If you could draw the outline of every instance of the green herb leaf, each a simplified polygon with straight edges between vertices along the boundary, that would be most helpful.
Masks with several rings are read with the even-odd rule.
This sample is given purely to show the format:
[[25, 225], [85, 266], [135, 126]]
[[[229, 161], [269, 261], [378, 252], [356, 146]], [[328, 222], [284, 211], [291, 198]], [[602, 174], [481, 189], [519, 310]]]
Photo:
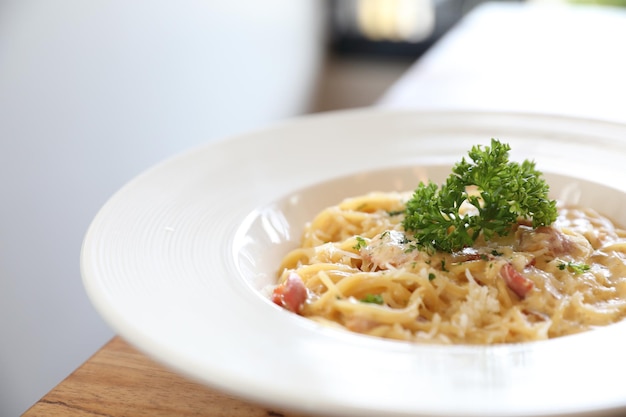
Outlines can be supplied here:
[[[470, 161], [464, 158], [453, 167], [452, 173], [440, 187], [432, 182], [420, 183], [407, 203], [406, 214], [402, 224], [405, 230], [413, 232], [415, 240], [419, 246], [428, 250], [441, 250], [447, 252], [452, 252], [472, 245], [481, 234], [487, 241], [497, 235], [502, 236], [506, 235], [519, 218], [531, 219], [533, 227], [552, 224], [557, 218], [556, 201], [548, 199], [549, 187], [535, 168], [534, 162], [526, 160], [521, 163], [509, 162], [510, 146], [492, 138], [490, 147], [474, 146], [468, 153]], [[468, 203], [475, 207], [478, 215], [465, 215], [460, 212], [461, 204]], [[468, 187], [476, 186], [476, 193], [468, 193]]]
[[577, 263], [571, 262], [563, 263], [563, 262], [558, 265], [559, 270], [563, 270], [567, 269], [571, 272], [572, 272], [576, 274], [580, 274], [590, 270], [590, 265], [582, 263]]
[[360, 300], [362, 302], [382, 305], [384, 303], [382, 295], [378, 294], [367, 294], [364, 298]]
[[353, 249], [357, 250], [361, 250], [361, 249], [366, 247], [367, 245], [367, 243], [365, 239], [359, 236], [356, 236], [357, 243], [353, 246]]

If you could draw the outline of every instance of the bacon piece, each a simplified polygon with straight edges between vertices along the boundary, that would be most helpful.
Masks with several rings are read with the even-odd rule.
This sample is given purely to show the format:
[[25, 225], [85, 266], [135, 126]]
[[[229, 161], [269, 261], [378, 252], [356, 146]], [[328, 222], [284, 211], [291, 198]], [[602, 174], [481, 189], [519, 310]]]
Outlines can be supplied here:
[[479, 252], [474, 248], [468, 247], [453, 253], [451, 258], [452, 262], [466, 262], [484, 259], [488, 256]]
[[294, 272], [290, 272], [286, 280], [275, 288], [272, 294], [272, 301], [290, 311], [296, 313], [300, 313], [305, 302], [308, 297], [308, 291], [300, 276]]
[[548, 254], [555, 256], [571, 253], [572, 249], [572, 242], [560, 231], [552, 227], [546, 226], [542, 226], [535, 229], [521, 226], [519, 229], [519, 250], [524, 251], [538, 251], [544, 248]]
[[533, 281], [526, 277], [516, 270], [510, 263], [505, 263], [500, 270], [500, 274], [509, 288], [516, 294], [521, 298], [523, 298], [531, 291], [534, 286]]
[[367, 319], [362, 317], [352, 316], [351, 317], [347, 317], [344, 324], [349, 330], [361, 333], [364, 333], [376, 327], [379, 323], [373, 320]]

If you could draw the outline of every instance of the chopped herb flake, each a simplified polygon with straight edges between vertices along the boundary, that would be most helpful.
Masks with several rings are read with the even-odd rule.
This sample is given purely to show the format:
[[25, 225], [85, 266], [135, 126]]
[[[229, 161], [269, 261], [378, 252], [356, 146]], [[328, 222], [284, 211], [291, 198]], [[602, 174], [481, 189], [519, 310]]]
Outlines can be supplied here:
[[358, 250], [360, 250], [366, 247], [367, 245], [367, 243], [365, 239], [359, 236], [356, 236], [357, 243], [353, 246], [353, 249]]
[[445, 272], [447, 272], [446, 266], [446, 262], [443, 258], [441, 261], [441, 270]]
[[568, 269], [569, 271], [574, 273], [576, 274], [580, 274], [590, 270], [590, 266], [586, 264], [582, 263], [566, 262], [568, 263], [561, 262], [558, 266], [559, 269], [562, 270]]
[[364, 298], [360, 300], [362, 302], [382, 305], [383, 303], [383, 299], [382, 295], [378, 294], [367, 294]]

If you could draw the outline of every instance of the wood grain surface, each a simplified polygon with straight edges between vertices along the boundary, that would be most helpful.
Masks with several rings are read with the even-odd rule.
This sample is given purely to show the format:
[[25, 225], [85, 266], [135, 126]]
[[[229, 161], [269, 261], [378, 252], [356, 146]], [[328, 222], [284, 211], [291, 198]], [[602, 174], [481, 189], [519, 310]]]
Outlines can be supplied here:
[[119, 337], [114, 337], [88, 360], [23, 414], [24, 417], [157, 417], [168, 416], [185, 417], [189, 416], [200, 417], [206, 416], [251, 417], [296, 417], [302, 414], [294, 414], [249, 403], [209, 388], [171, 372], [136, 350]]

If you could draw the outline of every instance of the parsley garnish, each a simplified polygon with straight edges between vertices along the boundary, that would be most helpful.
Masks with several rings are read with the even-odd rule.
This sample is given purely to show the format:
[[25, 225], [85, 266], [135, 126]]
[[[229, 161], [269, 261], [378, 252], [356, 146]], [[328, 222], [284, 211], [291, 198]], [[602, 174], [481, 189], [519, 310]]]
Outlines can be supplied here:
[[383, 299], [382, 295], [378, 294], [367, 294], [364, 298], [360, 300], [362, 302], [382, 305], [383, 303]]
[[[474, 146], [468, 153], [470, 161], [464, 158], [452, 167], [452, 173], [440, 187], [432, 182], [420, 183], [407, 203], [406, 216], [403, 221], [403, 227], [408, 231], [412, 231], [418, 245], [427, 250], [441, 250], [447, 252], [452, 252], [472, 245], [482, 233], [485, 240], [489, 240], [496, 235], [505, 236], [520, 218], [532, 219], [533, 227], [548, 225], [557, 219], [556, 201], [548, 199], [549, 186], [541, 177], [542, 173], [535, 169], [535, 163], [527, 160], [521, 163], [509, 162], [508, 154], [510, 146], [492, 138], [490, 147]], [[460, 206], [466, 201], [478, 210], [478, 215], [464, 215], [460, 213]], [[467, 188], [473, 186], [477, 188], [477, 193], [469, 193]]]
[[356, 236], [357, 243], [353, 246], [353, 249], [357, 250], [361, 250], [361, 249], [366, 247], [367, 245], [367, 243], [365, 239], [359, 236]]
[[587, 264], [582, 263], [566, 262], [568, 263], [561, 262], [558, 266], [559, 269], [562, 270], [568, 269], [569, 271], [574, 273], [576, 274], [580, 274], [590, 270], [591, 267]]

